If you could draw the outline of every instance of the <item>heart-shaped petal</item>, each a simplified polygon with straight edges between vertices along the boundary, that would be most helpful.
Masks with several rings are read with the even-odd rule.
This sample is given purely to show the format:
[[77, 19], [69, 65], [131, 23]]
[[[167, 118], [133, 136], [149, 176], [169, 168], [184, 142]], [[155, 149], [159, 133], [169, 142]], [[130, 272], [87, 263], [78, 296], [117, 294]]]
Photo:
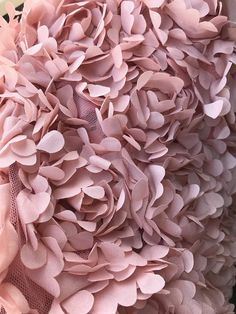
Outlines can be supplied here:
[[21, 259], [24, 265], [30, 269], [37, 269], [41, 267], [46, 263], [47, 257], [47, 251], [44, 245], [40, 242], [39, 241], [37, 250], [33, 250], [33, 248], [28, 244], [26, 244], [22, 247], [21, 252]]
[[40, 141], [37, 146], [37, 149], [49, 153], [55, 153], [59, 151], [64, 147], [65, 141], [63, 135], [59, 132], [55, 130], [46, 133], [42, 139]]
[[158, 292], [164, 288], [165, 284], [165, 280], [159, 275], [151, 273], [144, 273], [138, 278], [137, 282], [140, 289], [142, 293], [147, 294], [153, 294]]
[[90, 292], [85, 290], [81, 290], [72, 296], [62, 303], [63, 308], [68, 312], [66, 313], [75, 314], [88, 314], [92, 308], [93, 306], [94, 301], [94, 297]]

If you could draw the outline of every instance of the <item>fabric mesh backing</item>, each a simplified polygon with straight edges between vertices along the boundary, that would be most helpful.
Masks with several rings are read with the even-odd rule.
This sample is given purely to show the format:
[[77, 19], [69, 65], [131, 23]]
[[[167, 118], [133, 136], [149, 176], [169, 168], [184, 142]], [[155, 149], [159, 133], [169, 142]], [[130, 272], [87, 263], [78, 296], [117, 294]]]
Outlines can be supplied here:
[[74, 99], [77, 107], [78, 113], [78, 117], [87, 121], [89, 124], [87, 127], [89, 135], [91, 142], [95, 143], [99, 143], [102, 139], [104, 136], [100, 125], [97, 119], [97, 118], [95, 110], [96, 105], [91, 102], [82, 98], [75, 93], [74, 95]]
[[[38, 310], [39, 314], [44, 314], [49, 313], [50, 308], [52, 301], [52, 297], [43, 289], [29, 279], [26, 274], [24, 265], [22, 263], [19, 254], [18, 254], [11, 265], [7, 276], [6, 280], [14, 285], [21, 291], [28, 301], [31, 308]], [[17, 165], [12, 165], [9, 170], [9, 178], [11, 186], [11, 199], [10, 218], [11, 222], [14, 226], [17, 231], [19, 238], [20, 246], [24, 245], [24, 237], [18, 218], [16, 203], [16, 197], [21, 189], [21, 184], [18, 178], [17, 171]], [[2, 311], [1, 314], [2, 314], [6, 311]], [[6, 314], [11, 314], [10, 312]]]

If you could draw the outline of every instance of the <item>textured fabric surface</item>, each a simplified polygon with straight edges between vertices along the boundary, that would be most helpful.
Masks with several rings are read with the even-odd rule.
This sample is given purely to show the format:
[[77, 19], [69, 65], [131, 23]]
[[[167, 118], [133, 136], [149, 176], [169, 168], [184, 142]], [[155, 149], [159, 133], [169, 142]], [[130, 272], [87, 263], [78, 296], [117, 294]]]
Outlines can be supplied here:
[[0, 299], [1, 313], [70, 314], [233, 314], [234, 306], [229, 302], [235, 282], [236, 244], [235, 209], [236, 193], [235, 61], [235, 44], [234, 15], [229, 11], [233, 4], [229, 1], [224, 4], [216, 0], [129, 0], [74, 1], [64, 0], [27, 0], [21, 18], [10, 3], [7, 7], [10, 22], [0, 19], [0, 252]]

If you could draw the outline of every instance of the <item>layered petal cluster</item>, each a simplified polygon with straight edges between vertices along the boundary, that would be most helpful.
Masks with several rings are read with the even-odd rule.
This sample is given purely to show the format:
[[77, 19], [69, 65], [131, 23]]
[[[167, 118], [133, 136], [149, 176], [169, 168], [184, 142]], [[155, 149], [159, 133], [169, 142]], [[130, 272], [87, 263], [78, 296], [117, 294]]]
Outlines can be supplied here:
[[234, 222], [236, 216], [234, 195], [236, 191], [235, 82], [234, 65], [236, 61], [232, 31], [228, 31], [228, 18], [222, 12], [222, 3], [217, 0], [96, 0], [75, 1], [65, 0], [26, 0], [20, 21], [14, 7], [8, 4], [9, 23], [0, 19], [0, 167], [5, 181], [10, 170], [10, 181], [0, 186], [0, 193], [13, 204], [1, 202], [0, 229], [1, 247], [0, 274], [0, 304], [6, 313], [73, 314], [168, 314], [196, 314], [233, 313], [233, 307], [229, 302], [235, 281], [236, 233]]

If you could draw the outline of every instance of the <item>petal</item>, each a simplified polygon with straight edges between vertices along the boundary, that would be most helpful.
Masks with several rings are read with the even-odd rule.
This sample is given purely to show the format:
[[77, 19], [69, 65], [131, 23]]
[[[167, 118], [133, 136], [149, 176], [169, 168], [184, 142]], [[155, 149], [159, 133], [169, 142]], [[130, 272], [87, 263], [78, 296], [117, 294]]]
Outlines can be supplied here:
[[85, 221], [78, 221], [80, 220], [77, 221], [78, 225], [79, 225], [85, 230], [89, 231], [90, 232], [94, 232], [96, 229], [96, 224], [95, 222]]
[[88, 314], [92, 308], [93, 307], [94, 299], [93, 295], [89, 292], [85, 290], [81, 290], [72, 296], [62, 303], [63, 308], [69, 313], [72, 314]]
[[111, 162], [98, 156], [94, 155], [89, 158], [90, 163], [104, 170], [108, 170], [111, 164]]
[[49, 35], [49, 31], [46, 25], [43, 25], [41, 26], [37, 29], [38, 37], [39, 42], [45, 43], [44, 42], [48, 39]]
[[163, 258], [168, 254], [169, 250], [169, 248], [165, 246], [160, 245], [157, 245], [153, 246], [146, 246], [142, 249], [141, 254], [143, 257], [150, 261], [153, 260], [157, 260]]
[[100, 199], [104, 197], [105, 195], [105, 191], [103, 187], [99, 186], [89, 186], [91, 187], [87, 187], [83, 188], [83, 192], [87, 195], [95, 199]]
[[20, 141], [13, 144], [11, 146], [12, 151], [16, 154], [20, 156], [28, 156], [32, 155], [36, 153], [36, 148], [35, 143], [31, 140], [27, 139], [24, 141]]
[[96, 272], [94, 272], [90, 274], [88, 278], [90, 282], [104, 281], [107, 280], [112, 279], [115, 277], [109, 272], [108, 272], [104, 269], [100, 269]]
[[[12, 224], [8, 221], [1, 221], [1, 225], [5, 224], [5, 226], [0, 229], [0, 248], [1, 252], [0, 259], [0, 272], [2, 273], [10, 266], [16, 255], [18, 251], [19, 247], [19, 241], [17, 233], [14, 228]], [[1, 205], [0, 208], [2, 209]]]
[[37, 149], [44, 151], [48, 153], [55, 153], [59, 151], [64, 147], [65, 141], [63, 135], [59, 132], [55, 130], [54, 130], [47, 133], [46, 133], [42, 139], [40, 141], [37, 146]]
[[69, 71], [71, 74], [75, 72], [77, 69], [78, 71], [78, 69], [83, 62], [85, 58], [85, 55], [82, 55], [76, 59], [69, 67]]
[[107, 313], [112, 314], [116, 314], [118, 305], [116, 301], [113, 297], [109, 297], [109, 290], [102, 291], [102, 292], [97, 294], [94, 302], [93, 313], [99, 314], [103, 314]]
[[50, 196], [48, 193], [44, 192], [36, 194], [28, 194], [24, 191], [22, 191], [17, 195], [17, 199], [18, 209], [20, 217], [24, 223], [31, 223], [38, 219], [39, 215], [43, 213], [47, 208], [50, 202]]
[[44, 44], [41, 43], [37, 44], [31, 47], [25, 51], [25, 54], [30, 55], [35, 55], [39, 52], [40, 52], [43, 46], [43, 45]]
[[190, 273], [192, 271], [194, 264], [194, 258], [192, 252], [188, 251], [189, 250], [184, 250], [183, 254], [182, 255], [185, 267], [185, 271], [188, 273]]
[[155, 31], [157, 32], [159, 30], [161, 23], [161, 17], [159, 13], [151, 10], [149, 12], [152, 23]]
[[21, 259], [24, 265], [30, 269], [36, 269], [41, 267], [46, 263], [47, 259], [47, 251], [43, 244], [39, 242], [37, 250], [33, 250], [33, 248], [28, 244], [26, 244], [22, 247], [21, 252]]
[[111, 289], [111, 297], [112, 297], [118, 301], [116, 302], [122, 306], [123, 306], [127, 307], [132, 306], [136, 303], [137, 299], [137, 289], [135, 281], [133, 280], [128, 279], [120, 282], [116, 284], [114, 284], [110, 287]]
[[134, 9], [134, 3], [130, 1], [122, 1], [121, 4], [121, 20], [122, 26], [124, 30], [128, 35], [129, 33], [130, 35], [131, 31], [134, 21], [134, 16], [132, 15], [131, 14]]
[[[30, 312], [29, 304], [28, 303], [26, 299], [20, 290], [12, 284], [10, 283], [2, 283], [0, 287], [0, 298], [1, 298], [5, 296], [5, 300], [7, 301], [6, 307], [7, 313], [12, 313], [16, 314], [21, 313], [25, 314]], [[9, 306], [9, 311], [7, 310], [7, 306]]]
[[95, 98], [96, 97], [104, 96], [108, 94], [109, 94], [110, 90], [110, 88], [105, 86], [99, 85], [89, 84], [87, 85], [89, 92], [90, 96]]
[[86, 231], [83, 231], [69, 238], [69, 240], [73, 247], [77, 250], [87, 250], [92, 248], [93, 246], [93, 237], [91, 233]]
[[146, 7], [153, 8], [158, 8], [166, 1], [164, 0], [144, 0], [144, 3], [148, 6]]
[[150, 116], [148, 120], [148, 127], [151, 129], [155, 129], [153, 130], [160, 128], [164, 125], [165, 121], [164, 117], [161, 113], [157, 112], [152, 112], [151, 111]]
[[141, 150], [141, 147], [137, 141], [135, 141], [135, 139], [131, 136], [123, 135], [123, 138], [132, 146], [139, 151]]
[[[1, 148], [0, 153], [1, 154], [8, 148], [10, 144], [14, 144], [25, 140], [28, 138], [24, 135], [20, 135], [16, 136], [12, 138]], [[11, 128], [14, 126], [10, 126]]]
[[15, 156], [15, 160], [19, 163], [26, 166], [32, 166], [36, 164], [37, 160], [36, 154], [34, 154], [30, 156], [23, 157], [16, 155]]
[[6, 168], [12, 165], [16, 161], [13, 154], [11, 153], [10, 149], [5, 150], [3, 153], [0, 153], [0, 168]]
[[54, 36], [54, 39], [61, 30], [65, 22], [66, 18], [66, 14], [62, 14], [52, 25], [50, 28], [50, 32], [53, 38]]
[[107, 150], [110, 151], [114, 151], [119, 152], [121, 150], [121, 146], [120, 141], [115, 138], [111, 137], [107, 137], [105, 138], [101, 141], [101, 145]]
[[83, 189], [87, 187], [92, 185], [93, 183], [92, 179], [90, 178], [89, 177], [87, 173], [80, 173], [82, 174], [75, 175], [68, 181], [63, 185], [54, 190], [54, 197], [57, 199], [62, 199], [72, 197], [79, 194], [81, 191], [81, 189]]
[[143, 75], [142, 73], [138, 79], [137, 84], [137, 90], [139, 90], [143, 88], [153, 75], [153, 72], [151, 71], [147, 71], [143, 73]]
[[219, 100], [215, 101], [215, 102], [204, 105], [204, 113], [208, 116], [214, 119], [216, 119], [220, 114], [223, 108], [223, 100]]
[[115, 66], [118, 68], [120, 68], [123, 62], [122, 52], [121, 47], [122, 46], [118, 45], [116, 47], [112, 49], [111, 53], [114, 61]]
[[137, 279], [137, 282], [140, 289], [142, 293], [147, 294], [152, 294], [156, 293], [160, 291], [164, 288], [165, 284], [165, 280], [159, 275], [158, 275], [151, 273], [143, 273], [140, 278]]
[[49, 166], [43, 166], [45, 167], [40, 167], [39, 172], [40, 174], [49, 179], [54, 180], [61, 180], [63, 179], [65, 175], [64, 171], [57, 167]]

